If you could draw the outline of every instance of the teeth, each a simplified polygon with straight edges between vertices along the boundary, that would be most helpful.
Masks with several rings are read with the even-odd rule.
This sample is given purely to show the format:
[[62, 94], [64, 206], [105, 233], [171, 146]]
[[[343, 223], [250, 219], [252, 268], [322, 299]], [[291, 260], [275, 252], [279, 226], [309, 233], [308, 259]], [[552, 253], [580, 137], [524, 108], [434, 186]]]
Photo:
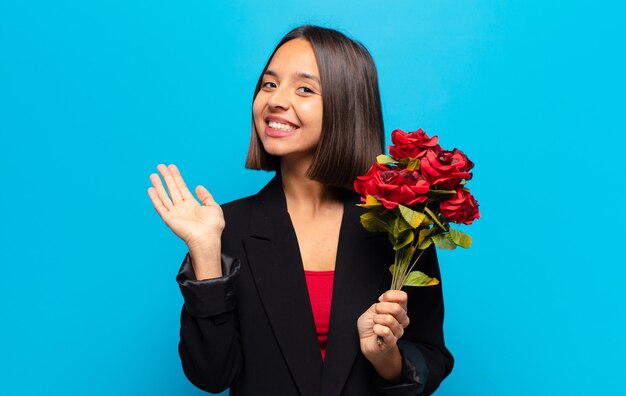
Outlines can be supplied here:
[[292, 131], [297, 129], [290, 125], [277, 122], [273, 121], [270, 121], [268, 124], [270, 128], [286, 131]]

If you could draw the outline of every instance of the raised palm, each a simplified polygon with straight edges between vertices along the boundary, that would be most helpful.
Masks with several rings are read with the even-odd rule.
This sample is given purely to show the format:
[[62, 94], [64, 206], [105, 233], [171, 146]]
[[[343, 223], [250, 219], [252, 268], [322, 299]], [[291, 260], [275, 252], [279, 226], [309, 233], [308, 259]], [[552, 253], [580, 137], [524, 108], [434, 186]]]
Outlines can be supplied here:
[[168, 166], [161, 164], [157, 167], [167, 187], [167, 193], [159, 177], [155, 172], [149, 176], [153, 186], [148, 189], [148, 193], [155, 209], [169, 228], [189, 246], [201, 243], [211, 237], [220, 237], [224, 227], [224, 218], [221, 208], [214, 200], [209, 192], [202, 186], [198, 186], [195, 191], [200, 201], [195, 198], [187, 187], [177, 167], [172, 164]]

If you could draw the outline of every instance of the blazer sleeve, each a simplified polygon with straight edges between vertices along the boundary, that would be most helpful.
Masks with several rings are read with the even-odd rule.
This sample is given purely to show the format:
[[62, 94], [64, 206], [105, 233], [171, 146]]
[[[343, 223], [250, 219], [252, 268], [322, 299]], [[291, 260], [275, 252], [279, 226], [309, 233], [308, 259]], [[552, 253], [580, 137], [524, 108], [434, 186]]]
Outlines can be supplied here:
[[[443, 322], [444, 314], [443, 295], [440, 281], [440, 285], [424, 287], [405, 287], [408, 297], [408, 314], [410, 322], [398, 344], [403, 360], [403, 365], [400, 383], [394, 384], [386, 383], [380, 379], [378, 389], [379, 393], [390, 396], [419, 395], [431, 395], [452, 370], [454, 363], [453, 357], [445, 345], [443, 334]], [[436, 255], [435, 247], [431, 245], [417, 264], [417, 269], [440, 280], [441, 276]]]
[[189, 254], [186, 255], [176, 279], [184, 299], [181, 315], [180, 341], [178, 347], [184, 373], [191, 383], [203, 390], [213, 393], [218, 393], [226, 389], [237, 377], [243, 365], [236, 309], [237, 286], [240, 268], [240, 260], [221, 254], [223, 277], [206, 280], [197, 280], [193, 268]]

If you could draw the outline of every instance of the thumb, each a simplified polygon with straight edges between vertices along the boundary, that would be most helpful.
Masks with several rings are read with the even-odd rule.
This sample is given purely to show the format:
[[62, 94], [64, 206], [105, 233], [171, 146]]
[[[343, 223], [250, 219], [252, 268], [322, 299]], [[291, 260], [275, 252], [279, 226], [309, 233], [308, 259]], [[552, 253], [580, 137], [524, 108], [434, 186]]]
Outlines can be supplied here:
[[203, 205], [213, 205], [216, 203], [215, 202], [212, 196], [206, 188], [201, 185], [198, 185], [195, 190], [196, 193]]

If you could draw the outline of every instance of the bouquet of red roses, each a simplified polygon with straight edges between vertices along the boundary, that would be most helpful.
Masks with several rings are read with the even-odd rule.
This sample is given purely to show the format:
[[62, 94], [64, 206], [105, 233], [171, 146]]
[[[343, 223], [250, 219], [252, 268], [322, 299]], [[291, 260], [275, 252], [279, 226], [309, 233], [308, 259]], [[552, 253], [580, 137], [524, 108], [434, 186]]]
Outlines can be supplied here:
[[444, 149], [439, 145], [437, 136], [428, 137], [422, 129], [408, 133], [396, 128], [391, 135], [393, 145], [389, 146], [389, 155], [381, 154], [365, 175], [357, 177], [353, 187], [361, 196], [361, 206], [370, 209], [361, 216], [361, 223], [369, 231], [387, 233], [395, 251], [395, 262], [390, 268], [392, 275], [391, 289], [399, 290], [404, 286], [425, 286], [436, 285], [440, 281], [413, 269], [424, 251], [432, 244], [441, 249], [454, 249], [458, 246], [469, 248], [471, 243], [470, 236], [451, 227], [450, 223], [470, 225], [479, 216], [478, 203], [465, 185], [473, 177], [470, 171], [474, 165], [464, 153], [456, 148], [450, 151]]

